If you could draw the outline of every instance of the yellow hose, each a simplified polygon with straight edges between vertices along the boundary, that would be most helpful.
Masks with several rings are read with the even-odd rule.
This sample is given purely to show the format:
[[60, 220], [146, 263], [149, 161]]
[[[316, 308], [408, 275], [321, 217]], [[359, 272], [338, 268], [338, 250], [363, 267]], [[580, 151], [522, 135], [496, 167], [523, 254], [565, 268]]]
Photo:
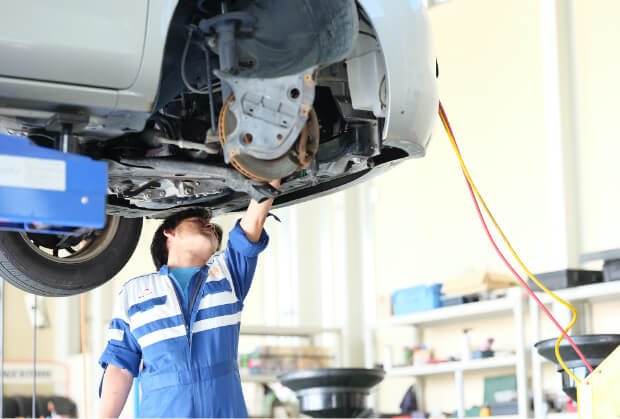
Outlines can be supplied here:
[[[475, 193], [482, 206], [494, 225], [517, 262], [534, 282], [547, 294], [570, 309], [573, 314], [573, 318], [565, 330], [566, 334], [573, 327], [578, 317], [576, 309], [571, 305], [553, 293], [538, 280], [525, 265], [517, 254], [500, 227], [492, 214], [474, 183], [465, 164], [461, 154], [456, 144], [456, 142], [450, 130], [447, 122], [442, 112], [438, 112], [447, 134], [450, 140], [452, 147], [456, 154], [462, 169], [468, 181]], [[555, 354], [558, 361], [566, 373], [570, 375], [579, 385], [581, 382], [571, 371], [564, 362], [560, 354], [559, 347], [564, 335], [560, 335], [555, 344]]]

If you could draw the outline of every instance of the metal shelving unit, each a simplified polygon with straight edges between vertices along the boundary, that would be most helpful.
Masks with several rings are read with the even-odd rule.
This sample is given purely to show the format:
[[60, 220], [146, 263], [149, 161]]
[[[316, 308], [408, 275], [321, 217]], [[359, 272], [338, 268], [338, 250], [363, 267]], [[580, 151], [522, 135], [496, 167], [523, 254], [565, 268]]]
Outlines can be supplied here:
[[278, 382], [279, 380], [277, 375], [265, 374], [242, 374], [240, 379], [244, 382], [257, 383], [271, 383]]
[[[337, 347], [335, 351], [335, 364], [340, 366], [343, 355], [342, 329], [338, 328], [303, 327], [270, 326], [260, 325], [242, 325], [240, 331], [240, 335], [255, 336], [284, 337], [295, 337], [306, 338], [312, 346], [314, 345], [318, 336], [325, 334], [334, 334], [337, 338]], [[270, 374], [242, 374], [241, 378], [243, 382], [266, 383], [275, 382], [279, 381], [278, 376]]]
[[[407, 327], [414, 331], [414, 343], [421, 343], [421, 335], [422, 329], [444, 324], [459, 323], [487, 318], [491, 315], [513, 315], [516, 341], [515, 348], [515, 355], [481, 359], [433, 364], [418, 365], [392, 368], [386, 371], [386, 379], [390, 377], [410, 377], [419, 379], [440, 374], [454, 374], [458, 405], [458, 417], [465, 417], [464, 392], [464, 374], [471, 371], [478, 371], [511, 368], [515, 369], [517, 380], [519, 419], [528, 417], [526, 380], [527, 376], [526, 365], [527, 361], [523, 321], [524, 315], [524, 309], [523, 304], [524, 294], [520, 288], [512, 288], [507, 290], [506, 296], [501, 298], [441, 308], [424, 312], [405, 315], [394, 316], [378, 322], [367, 331], [366, 338], [366, 367], [372, 367], [378, 360], [376, 354], [376, 334], [378, 330], [395, 327]], [[420, 385], [416, 386], [418, 400], [423, 400], [420, 390]]]
[[447, 362], [435, 364], [430, 364], [419, 366], [395, 367], [388, 370], [386, 373], [388, 377], [407, 376], [415, 377], [453, 373], [457, 371], [475, 371], [499, 369], [510, 367], [516, 367], [517, 363], [517, 356], [500, 356], [491, 358], [477, 359], [466, 361]]
[[477, 320], [485, 318], [490, 314], [509, 314], [512, 310], [513, 297], [509, 294], [508, 296], [492, 300], [481, 301], [473, 303], [444, 307], [424, 312], [393, 316], [387, 319], [376, 322], [375, 328], [380, 328], [400, 326], [419, 326], [428, 327], [441, 324], [452, 323], [456, 320]]

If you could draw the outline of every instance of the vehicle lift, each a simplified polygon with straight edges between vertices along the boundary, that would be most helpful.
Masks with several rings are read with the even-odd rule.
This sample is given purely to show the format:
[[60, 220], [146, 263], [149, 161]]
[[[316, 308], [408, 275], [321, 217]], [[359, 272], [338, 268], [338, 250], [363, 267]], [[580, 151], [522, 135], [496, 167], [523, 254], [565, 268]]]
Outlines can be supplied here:
[[[26, 138], [0, 134], [0, 230], [69, 235], [79, 235], [88, 230], [103, 228], [105, 223], [105, 208], [107, 188], [107, 164], [76, 154], [68, 153], [70, 136], [67, 129], [59, 137], [62, 151], [34, 145]], [[1, 344], [4, 326], [4, 280], [0, 279], [0, 373], [3, 374], [3, 362], [4, 356]], [[33, 350], [33, 387], [32, 410], [34, 416], [36, 396], [36, 323], [35, 319]], [[3, 408], [2, 396], [3, 392], [2, 380], [0, 376], [0, 414]], [[37, 311], [35, 295], [32, 311]]]
[[107, 188], [107, 164], [83, 156], [34, 145], [26, 138], [10, 136], [0, 134], [0, 229], [18, 231], [59, 234], [82, 234], [85, 229], [96, 229], [103, 228], [105, 221], [105, 203]]

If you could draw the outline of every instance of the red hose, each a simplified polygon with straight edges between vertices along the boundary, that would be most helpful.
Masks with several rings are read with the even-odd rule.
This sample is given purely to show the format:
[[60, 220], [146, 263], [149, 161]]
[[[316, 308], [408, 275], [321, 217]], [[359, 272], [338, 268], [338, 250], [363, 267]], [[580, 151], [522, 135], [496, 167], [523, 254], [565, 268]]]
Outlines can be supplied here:
[[[584, 363], [587, 369], [592, 373], [593, 369], [585, 357], [571, 338], [563, 328], [527, 284], [514, 269], [504, 256], [500, 249], [499, 249], [490, 233], [481, 211], [476, 197], [467, 177], [464, 172], [463, 172], [470, 194], [476, 208], [480, 220], [487, 235], [487, 236], [495, 250], [504, 263], [529, 294], [537, 303], [541, 309], [560, 331]], [[439, 108], [457, 148], [458, 150], [458, 145], [446, 114], [440, 101]]]

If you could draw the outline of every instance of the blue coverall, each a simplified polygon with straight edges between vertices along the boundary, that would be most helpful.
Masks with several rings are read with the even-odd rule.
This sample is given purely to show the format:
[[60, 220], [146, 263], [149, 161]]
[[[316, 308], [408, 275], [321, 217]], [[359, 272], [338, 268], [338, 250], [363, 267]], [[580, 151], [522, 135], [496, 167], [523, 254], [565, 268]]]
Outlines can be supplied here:
[[[141, 379], [142, 397], [140, 404], [140, 417], [248, 417], [242, 391], [237, 359], [241, 311], [255, 271], [258, 254], [267, 246], [269, 239], [264, 229], [257, 243], [249, 242], [238, 222], [230, 233], [226, 249], [213, 255], [206, 264], [192, 278], [189, 289], [190, 302], [186, 301], [177, 281], [168, 274], [168, 266], [163, 266], [159, 272], [137, 277], [125, 283], [117, 298], [114, 316], [109, 329], [108, 344], [99, 362], [104, 369], [110, 364], [126, 369]], [[139, 370], [141, 360], [144, 366]]]

